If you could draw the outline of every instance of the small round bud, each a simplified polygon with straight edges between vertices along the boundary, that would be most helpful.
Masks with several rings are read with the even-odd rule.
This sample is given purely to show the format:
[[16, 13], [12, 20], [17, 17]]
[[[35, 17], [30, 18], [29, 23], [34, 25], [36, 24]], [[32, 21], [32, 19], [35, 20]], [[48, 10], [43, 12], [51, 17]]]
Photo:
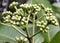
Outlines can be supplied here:
[[55, 21], [52, 21], [53, 24], [55, 24]]
[[21, 23], [17, 22], [15, 23], [18, 25]]
[[45, 18], [48, 20], [51, 18], [47, 17]]
[[49, 27], [47, 25], [46, 29], [49, 30]]
[[44, 31], [42, 30], [44, 29], [40, 28], [41, 31]]
[[17, 36], [16, 39], [17, 40], [19, 41], [20, 40]]
[[19, 16], [18, 19], [19, 21], [21, 18], [21, 16]]
[[21, 35], [20, 39], [23, 40], [24, 39]]
[[25, 22], [21, 22], [22, 26], [24, 23]]
[[13, 24], [16, 24], [15, 20], [14, 22], [13, 20]]
[[56, 23], [54, 24], [57, 26], [60, 24]]
[[29, 39], [25, 38], [24, 41], [27, 41]]
[[44, 23], [44, 25], [47, 25], [47, 23]]
[[45, 25], [41, 25], [42, 28], [45, 28]]
[[9, 6], [11, 8], [13, 8], [18, 5], [18, 2], [14, 2], [16, 1], [12, 2]]

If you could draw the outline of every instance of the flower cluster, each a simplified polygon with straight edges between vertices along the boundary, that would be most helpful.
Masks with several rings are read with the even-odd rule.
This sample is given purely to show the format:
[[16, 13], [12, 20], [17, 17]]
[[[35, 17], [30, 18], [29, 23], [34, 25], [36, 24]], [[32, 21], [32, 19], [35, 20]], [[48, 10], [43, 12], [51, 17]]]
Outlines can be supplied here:
[[[20, 8], [17, 8], [16, 6], [19, 4], [17, 2], [12, 2], [12, 4], [10, 4], [10, 6], [8, 7], [13, 8], [16, 7], [17, 9], [16, 9], [16, 11], [12, 13], [13, 12], [7, 11], [2, 13], [3, 16], [4, 22], [10, 22], [11, 24], [18, 25], [18, 26], [21, 26], [22, 25], [25, 26], [27, 22], [29, 22], [30, 21], [30, 19], [33, 19], [33, 14], [37, 14], [39, 10], [40, 11], [40, 8], [39, 5], [36, 4], [22, 4], [20, 5]], [[29, 18], [29, 20], [26, 19]], [[30, 17], [28, 17], [30, 15]], [[32, 16], [31, 16], [32, 15]]]
[[39, 4], [39, 7], [41, 7], [41, 9], [45, 9], [45, 6], [43, 4]]
[[48, 24], [59, 25], [57, 19], [56, 21], [56, 17], [52, 15], [52, 11], [53, 12], [51, 9], [47, 8], [46, 9], [45, 11], [47, 12], [45, 15], [46, 21], [47, 19]]
[[[12, 5], [11, 3], [9, 7], [12, 8], [16, 8], [16, 11], [12, 13], [13, 12], [7, 11], [2, 13], [4, 21], [4, 22], [8, 22], [14, 25], [21, 26], [23, 27], [24, 25], [25, 27], [28, 22], [28, 25], [31, 20], [33, 24], [33, 20], [34, 14], [36, 16], [38, 12], [42, 9], [46, 10], [45, 11], [45, 15], [44, 15], [47, 22], [46, 23], [43, 21], [39, 22], [41, 21], [37, 21], [36, 23], [39, 28], [40, 26], [40, 31], [47, 32], [49, 28], [48, 26], [49, 24], [58, 25], [58, 23], [55, 17], [55, 16], [52, 15], [52, 11], [53, 12], [51, 8], [44, 8], [46, 7], [42, 4], [36, 5], [38, 4], [21, 4], [18, 9], [16, 6], [19, 4], [17, 2], [13, 2]], [[38, 17], [37, 16], [37, 18], [38, 18]], [[36, 22], [36, 19], [35, 20]]]
[[45, 32], [46, 32], [50, 29], [49, 28], [47, 25], [48, 24], [43, 21], [39, 22], [41, 21], [37, 21], [37, 25], [40, 29], [40, 31]]
[[38, 12], [38, 10], [39, 12], [41, 8], [36, 4], [32, 5], [34, 4], [24, 4], [20, 5], [20, 8], [23, 8], [25, 12], [26, 10], [28, 14], [33, 14], [31, 13], [37, 14]]
[[48, 13], [52, 13], [54, 11], [50, 8], [45, 8], [45, 12]]
[[4, 22], [9, 22], [11, 18], [12, 12], [8, 11], [2, 13], [4, 20]]
[[28, 39], [21, 36], [20, 38], [16, 37], [16, 40], [20, 43], [28, 42], [27, 41]]
[[9, 8], [13, 8], [18, 5], [18, 2], [12, 2], [9, 7]]

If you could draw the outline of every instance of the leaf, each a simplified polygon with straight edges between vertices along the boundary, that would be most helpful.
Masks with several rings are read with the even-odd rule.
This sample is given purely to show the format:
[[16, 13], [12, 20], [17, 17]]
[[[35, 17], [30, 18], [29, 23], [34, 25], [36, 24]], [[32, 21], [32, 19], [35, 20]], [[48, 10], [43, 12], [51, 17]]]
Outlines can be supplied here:
[[50, 38], [50, 42], [57, 33], [58, 32], [60, 31], [59, 26], [57, 26], [49, 25], [50, 29], [49, 32], [49, 36], [48, 38], [48, 33], [44, 33], [43, 35], [45, 39], [45, 42], [48, 43], [49, 38]]
[[[17, 37], [23, 36], [22, 35], [10, 26], [2, 25], [0, 23], [0, 42], [3, 43], [7, 41], [12, 43], [16, 43], [18, 42], [14, 39]], [[24, 30], [19, 30], [22, 31]]]
[[42, 43], [44, 40], [43, 36], [41, 34], [37, 34], [34, 38], [35, 38], [35, 43]]
[[60, 43], [60, 30], [53, 38], [50, 43]]
[[41, 3], [45, 5], [45, 7], [52, 7], [49, 2], [48, 0], [32, 0], [30, 1], [34, 4], [40, 4]]

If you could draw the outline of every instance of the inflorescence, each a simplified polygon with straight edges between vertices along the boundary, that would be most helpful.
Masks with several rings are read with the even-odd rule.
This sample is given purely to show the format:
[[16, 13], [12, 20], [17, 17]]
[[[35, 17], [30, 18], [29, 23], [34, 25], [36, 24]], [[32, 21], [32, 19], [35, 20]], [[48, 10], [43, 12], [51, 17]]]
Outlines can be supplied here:
[[[56, 20], [56, 17], [52, 15], [52, 12], [53, 12], [52, 9], [49, 8], [45, 8], [45, 6], [42, 4], [37, 5], [37, 4], [21, 4], [21, 5], [19, 5], [19, 8], [17, 8], [18, 3], [17, 2], [13, 2], [12, 4], [10, 4], [10, 6], [9, 6], [10, 8], [15, 8], [16, 9], [16, 11], [12, 13], [13, 12], [7, 11], [2, 13], [2, 16], [3, 16], [4, 22], [7, 22], [13, 24], [13, 25], [17, 25], [17, 26], [25, 26], [27, 22], [31, 21], [32, 20], [32, 22], [34, 21], [32, 19], [33, 19], [34, 14], [36, 16], [41, 9], [44, 9], [45, 13], [44, 17], [45, 17], [46, 20], [46, 23], [44, 21], [37, 21], [36, 24], [40, 28], [41, 31], [46, 32], [48, 31], [49, 27], [48, 27], [49, 24], [58, 25], [58, 21]], [[30, 15], [30, 17], [28, 17]], [[29, 20], [27, 18], [29, 18]], [[33, 15], [31, 16], [31, 15]], [[38, 17], [37, 17], [38, 18]], [[36, 20], [35, 21], [36, 21]]]

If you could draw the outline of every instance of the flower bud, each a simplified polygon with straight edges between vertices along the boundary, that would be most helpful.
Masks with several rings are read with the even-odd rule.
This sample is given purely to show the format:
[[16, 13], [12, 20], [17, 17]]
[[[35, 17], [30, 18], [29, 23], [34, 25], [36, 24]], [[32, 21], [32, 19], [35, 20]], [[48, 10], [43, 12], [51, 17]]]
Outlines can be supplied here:
[[40, 28], [41, 31], [44, 31], [42, 30], [44, 29]]
[[11, 8], [13, 8], [18, 5], [18, 2], [13, 2], [8, 6]]
[[17, 40], [19, 41], [20, 40], [17, 36], [16, 39]]
[[28, 40], [26, 37], [24, 40], [24, 42]]
[[24, 39], [21, 35], [20, 39], [23, 40]]

